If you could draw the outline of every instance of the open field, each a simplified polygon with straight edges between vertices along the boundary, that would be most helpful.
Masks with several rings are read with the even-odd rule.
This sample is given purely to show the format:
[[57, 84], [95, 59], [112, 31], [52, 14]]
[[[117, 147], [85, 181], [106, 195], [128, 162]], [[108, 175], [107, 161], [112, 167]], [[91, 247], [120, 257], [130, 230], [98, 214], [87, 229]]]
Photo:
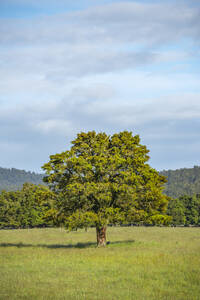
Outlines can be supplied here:
[[101, 300], [114, 299], [163, 299], [186, 300], [200, 299], [200, 228], [172, 228], [150, 227], [109, 227], [107, 239], [111, 242], [106, 248], [95, 248], [95, 230], [82, 231], [67, 233], [63, 230], [57, 229], [0, 230], [0, 299], [6, 300], [23, 299], [97, 299]]

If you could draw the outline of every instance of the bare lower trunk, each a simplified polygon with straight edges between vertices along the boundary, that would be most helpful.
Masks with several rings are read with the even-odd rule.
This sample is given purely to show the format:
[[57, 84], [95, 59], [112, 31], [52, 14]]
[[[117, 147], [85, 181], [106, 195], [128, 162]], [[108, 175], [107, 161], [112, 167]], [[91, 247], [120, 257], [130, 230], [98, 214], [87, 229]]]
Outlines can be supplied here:
[[106, 226], [102, 226], [104, 227], [96, 227], [97, 242], [97, 246], [100, 247], [104, 246], [105, 248], [106, 244], [106, 228], [107, 230]]

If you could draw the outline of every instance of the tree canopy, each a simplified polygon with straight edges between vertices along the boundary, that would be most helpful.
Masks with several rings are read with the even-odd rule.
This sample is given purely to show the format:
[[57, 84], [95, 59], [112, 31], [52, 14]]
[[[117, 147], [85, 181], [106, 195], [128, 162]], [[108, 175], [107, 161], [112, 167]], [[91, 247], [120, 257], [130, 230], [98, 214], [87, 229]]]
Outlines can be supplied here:
[[57, 216], [63, 221], [68, 229], [82, 228], [95, 225], [97, 233], [97, 245], [106, 245], [106, 226], [110, 223], [114, 224], [133, 223], [142, 223], [149, 224], [166, 223], [169, 221], [169, 217], [165, 215], [168, 201], [167, 196], [162, 193], [163, 185], [166, 181], [164, 176], [161, 175], [147, 163], [149, 159], [148, 155], [149, 151], [145, 146], [140, 144], [140, 139], [138, 135], [133, 136], [132, 132], [124, 131], [110, 136], [105, 133], [96, 133], [94, 130], [87, 133], [82, 132], [78, 134], [70, 149], [59, 154], [51, 155], [48, 163], [44, 164], [43, 168], [46, 173], [44, 180], [57, 195], [57, 206], [58, 212]]
[[188, 226], [192, 225], [195, 226], [199, 226], [200, 224], [200, 194], [195, 194], [197, 195], [189, 196], [187, 195], [181, 196], [177, 199], [171, 199], [169, 202], [167, 211], [168, 215], [172, 216], [171, 224], [176, 225], [183, 225]]
[[53, 210], [54, 196], [54, 192], [50, 191], [48, 187], [40, 185], [36, 185], [29, 183], [24, 183], [22, 189], [18, 191], [2, 191], [0, 194], [0, 228], [25, 228], [53, 226], [53, 220], [51, 216], [49, 219], [49, 216]]

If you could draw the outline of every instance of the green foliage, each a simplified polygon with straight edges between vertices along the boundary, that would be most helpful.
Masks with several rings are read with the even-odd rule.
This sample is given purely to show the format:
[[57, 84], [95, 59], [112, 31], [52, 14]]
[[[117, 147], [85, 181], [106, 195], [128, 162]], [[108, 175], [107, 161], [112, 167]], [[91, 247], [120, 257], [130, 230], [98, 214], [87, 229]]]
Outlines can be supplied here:
[[[57, 202], [58, 215], [63, 221], [68, 229], [72, 229], [80, 227], [94, 226], [98, 227], [105, 226], [109, 223], [118, 223], [120, 224], [129, 222], [138, 223], [144, 222], [155, 215], [164, 215], [167, 205], [168, 199], [162, 192], [162, 187], [165, 182], [165, 177], [161, 175], [147, 164], [149, 158], [146, 146], [141, 145], [139, 135], [133, 136], [131, 132], [125, 131], [109, 136], [104, 133], [97, 133], [94, 131], [91, 132], [78, 134], [76, 139], [72, 142], [72, 146], [70, 150], [50, 156], [50, 161], [42, 167], [46, 172], [44, 180], [49, 186], [58, 195]], [[159, 225], [162, 217], [158, 218], [154, 217], [154, 222], [159, 219]]]
[[192, 195], [200, 193], [200, 167], [196, 166], [192, 167], [194, 168], [186, 168], [175, 170], [162, 171], [160, 174], [166, 176], [167, 180], [164, 191], [165, 194], [173, 198], [177, 198], [181, 196], [186, 195], [192, 196]]
[[0, 195], [0, 228], [21, 228], [38, 227], [42, 227], [46, 226], [53, 225], [53, 218], [48, 218], [49, 212], [52, 209], [55, 196], [52, 191], [49, 190], [48, 187], [40, 185], [37, 186], [29, 183], [25, 183], [20, 191], [15, 191], [10, 192], [2, 191]]
[[185, 209], [183, 203], [178, 199], [173, 199], [169, 201], [168, 210], [167, 209], [168, 214], [172, 217], [171, 223], [174, 225], [184, 225], [186, 221], [185, 213]]
[[2, 193], [0, 195], [0, 228], [19, 228], [20, 226], [20, 224], [18, 218], [20, 209], [20, 205], [19, 200], [20, 192], [10, 192], [2, 191]]
[[191, 196], [187, 196], [187, 195], [179, 197], [178, 199], [174, 199], [170, 200], [168, 207], [168, 215], [172, 216], [172, 224], [177, 225], [200, 225], [200, 196], [198, 193], [197, 195]]
[[164, 215], [158, 214], [156, 215], [154, 215], [149, 218], [148, 221], [150, 225], [161, 225], [168, 226], [171, 222], [171, 218], [172, 220], [171, 216]]

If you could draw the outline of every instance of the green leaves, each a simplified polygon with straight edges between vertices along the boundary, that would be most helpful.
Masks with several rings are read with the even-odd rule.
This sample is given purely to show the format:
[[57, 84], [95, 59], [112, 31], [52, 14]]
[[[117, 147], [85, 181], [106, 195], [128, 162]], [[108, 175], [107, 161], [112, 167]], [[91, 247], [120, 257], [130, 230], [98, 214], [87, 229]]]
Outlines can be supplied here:
[[50, 191], [48, 187], [40, 185], [34, 185], [29, 183], [25, 183], [20, 191], [11, 192], [7, 192], [3, 191], [0, 195], [0, 228], [19, 228], [38, 227], [52, 225], [54, 220], [50, 216], [50, 212], [53, 208], [53, 204], [55, 200], [55, 195]]
[[168, 209], [167, 213], [171, 216], [172, 216], [172, 224], [177, 225], [199, 225], [200, 223], [200, 196], [198, 193], [197, 195], [191, 196], [187, 196], [187, 195], [179, 197], [178, 199], [171, 199], [169, 202]]
[[[129, 218], [127, 212], [135, 208], [135, 219], [140, 220], [146, 218], [146, 213], [149, 217], [157, 212], [161, 214], [166, 211], [167, 201], [167, 197], [162, 194], [162, 186], [165, 182], [164, 177], [159, 175], [157, 171], [151, 168], [147, 163], [149, 158], [146, 146], [141, 145], [139, 135], [133, 136], [131, 132], [125, 131], [109, 136], [104, 133], [98, 133], [92, 131], [87, 133], [82, 132], [78, 134], [76, 139], [72, 143], [71, 150], [50, 156], [50, 161], [42, 167], [46, 172], [45, 182], [58, 194], [58, 198], [57, 205], [64, 213], [68, 221], [68, 227], [78, 227], [85, 226], [84, 218], [90, 219], [89, 223], [92, 225], [99, 223], [104, 225], [111, 221], [115, 223], [119, 223], [126, 222], [125, 218], [130, 220], [134, 218], [132, 211]], [[90, 213], [90, 218], [86, 215]]]

